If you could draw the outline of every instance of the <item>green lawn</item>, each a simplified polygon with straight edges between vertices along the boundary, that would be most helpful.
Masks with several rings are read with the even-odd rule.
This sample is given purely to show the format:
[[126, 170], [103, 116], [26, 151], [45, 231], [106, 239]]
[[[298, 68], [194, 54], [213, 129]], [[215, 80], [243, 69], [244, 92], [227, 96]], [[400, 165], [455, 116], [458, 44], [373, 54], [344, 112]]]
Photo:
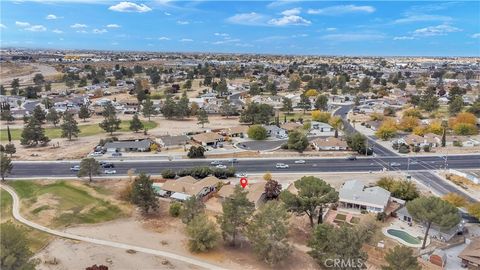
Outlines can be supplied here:
[[49, 234], [33, 229], [13, 220], [12, 211], [12, 198], [9, 193], [2, 189], [0, 193], [0, 223], [11, 221], [15, 224], [20, 226], [21, 228], [25, 230], [29, 243], [30, 250], [35, 253], [45, 246], [49, 242], [52, 237]]
[[[87, 125], [79, 125], [80, 132], [79, 135], [81, 137], [90, 136], [98, 134], [105, 133], [105, 131], [100, 128], [98, 124], [89, 124]], [[57, 128], [50, 127], [45, 129], [45, 135], [51, 139], [60, 138], [61, 136], [61, 130], [58, 126]], [[22, 129], [11, 129], [12, 140], [19, 140], [21, 137]], [[131, 132], [129, 129], [129, 120], [125, 120], [121, 122], [120, 128], [121, 126], [120, 132]], [[144, 122], [144, 125], [149, 131], [157, 126], [157, 123], [153, 121]], [[8, 141], [6, 129], [0, 129], [0, 141]]]
[[32, 181], [12, 181], [10, 184], [16, 191], [21, 198], [23, 203], [27, 209], [33, 204], [37, 202], [37, 198], [44, 194], [50, 194], [59, 203], [40, 205], [35, 208], [30, 210], [28, 214], [33, 217], [42, 215], [42, 211], [49, 209], [55, 209], [56, 215], [53, 219], [51, 226], [56, 227], [62, 227], [76, 224], [97, 223], [112, 220], [126, 215], [118, 206], [114, 205], [108, 201], [91, 195], [87, 187], [81, 187], [73, 185], [65, 181], [58, 181], [51, 184], [42, 185]]
[[296, 111], [294, 112], [289, 113], [291, 114], [287, 114], [283, 112], [280, 112], [279, 115], [279, 121], [282, 122], [283, 122], [285, 118], [284, 116], [286, 116], [287, 121], [289, 121], [292, 119], [296, 120], [297, 122], [299, 118], [303, 118], [304, 122], [307, 120], [311, 120], [311, 111], [306, 111], [306, 113], [304, 115], [302, 110], [302, 112], [298, 112]]

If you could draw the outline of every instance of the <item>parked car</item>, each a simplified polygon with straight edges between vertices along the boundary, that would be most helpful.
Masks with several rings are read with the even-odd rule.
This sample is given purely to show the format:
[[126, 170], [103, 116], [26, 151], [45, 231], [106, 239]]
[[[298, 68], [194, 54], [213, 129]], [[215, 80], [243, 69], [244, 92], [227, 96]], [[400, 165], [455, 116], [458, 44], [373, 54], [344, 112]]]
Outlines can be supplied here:
[[70, 170], [73, 171], [79, 171], [80, 169], [80, 165], [75, 165], [71, 167]]
[[216, 161], [213, 161], [209, 164], [212, 165], [221, 165], [222, 163], [222, 161], [214, 160]]
[[104, 174], [116, 174], [116, 170], [112, 169], [108, 169], [104, 171]]
[[112, 163], [103, 162], [105, 163], [101, 164], [102, 167], [105, 168], [113, 168], [116, 166]]
[[307, 162], [304, 160], [297, 160], [293, 163], [298, 164], [304, 164]]
[[226, 169], [227, 167], [227, 166], [220, 164], [214, 167], [217, 167], [215, 168], [222, 169]]
[[357, 157], [355, 156], [350, 156], [346, 159], [350, 160], [354, 161], [352, 160], [357, 160]]
[[113, 157], [121, 157], [122, 155], [123, 154], [119, 152], [115, 152], [110, 155]]
[[401, 166], [401, 164], [397, 162], [392, 162], [391, 161], [390, 166], [395, 167]]
[[287, 164], [281, 163], [277, 163], [276, 166], [276, 168], [285, 169], [285, 168], [289, 168], [289, 165]]
[[231, 158], [233, 159], [228, 160], [228, 162], [233, 163], [238, 163], [238, 160], [235, 158]]
[[103, 156], [103, 152], [99, 152], [95, 151], [97, 152], [92, 152], [90, 155], [90, 156], [95, 157]]
[[235, 173], [235, 177], [240, 178], [244, 177], [248, 177], [247, 173], [243, 172], [237, 172], [239, 173]]

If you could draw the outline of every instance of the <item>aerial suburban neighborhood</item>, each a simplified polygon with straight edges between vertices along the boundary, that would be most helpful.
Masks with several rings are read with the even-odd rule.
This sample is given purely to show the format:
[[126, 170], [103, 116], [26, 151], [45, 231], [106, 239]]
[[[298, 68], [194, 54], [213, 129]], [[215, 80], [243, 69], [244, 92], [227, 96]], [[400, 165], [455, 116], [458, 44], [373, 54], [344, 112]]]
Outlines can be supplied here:
[[[480, 12], [479, 2], [396, 2], [399, 11], [381, 2], [342, 3], [309, 1], [246, 2], [170, 1], [119, 2], [59, 1], [8, 1], [1, 4], [0, 79], [0, 215], [1, 269], [394, 269], [480, 269]], [[414, 30], [410, 36], [391, 37], [371, 31], [363, 32], [365, 16], [400, 16], [390, 23], [379, 17], [367, 22], [397, 31], [407, 24], [446, 20], [443, 24]], [[146, 26], [150, 22], [170, 24], [176, 32], [159, 32]], [[470, 37], [454, 49], [441, 44], [459, 35]], [[339, 16], [360, 32], [340, 34]], [[313, 35], [305, 29], [314, 27], [322, 48], [302, 40]], [[185, 38], [196, 33], [209, 33], [216, 41]], [[466, 20], [462, 30], [455, 11], [464, 12], [476, 23]], [[254, 39], [257, 28], [272, 30], [272, 36]], [[389, 49], [387, 43], [412, 43], [410, 48]], [[92, 22], [75, 15], [76, 11], [92, 11]], [[421, 39], [438, 39], [430, 53]], [[225, 13], [221, 5], [231, 8], [235, 15]], [[373, 43], [369, 50], [356, 43]], [[171, 43], [158, 48], [154, 43]], [[198, 17], [203, 12], [213, 18]]]

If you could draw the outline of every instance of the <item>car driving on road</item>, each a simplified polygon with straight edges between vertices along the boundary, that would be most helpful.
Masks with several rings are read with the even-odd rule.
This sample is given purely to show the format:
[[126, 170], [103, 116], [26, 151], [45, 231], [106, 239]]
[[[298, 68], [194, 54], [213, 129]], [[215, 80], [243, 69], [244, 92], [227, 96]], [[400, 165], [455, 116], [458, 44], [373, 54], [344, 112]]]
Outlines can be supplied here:
[[104, 171], [104, 174], [116, 174], [116, 170], [112, 169], [108, 169]]
[[392, 162], [391, 161], [390, 166], [395, 167], [401, 166], [401, 164], [397, 162]]
[[304, 160], [297, 160], [293, 163], [298, 164], [304, 164], [307, 162]]
[[353, 160], [357, 160], [357, 157], [355, 156], [351, 156], [347, 157], [348, 160], [352, 160], [353, 162]]
[[278, 168], [282, 169], [289, 168], [289, 165], [287, 164], [281, 163], [277, 163], [275, 167]]
[[215, 168], [222, 169], [226, 169], [227, 167], [227, 166], [220, 164], [214, 167], [217, 167]]
[[248, 177], [247, 173], [243, 172], [237, 172], [239, 173], [235, 173], [235, 177], [240, 178], [244, 177]]
[[223, 163], [221, 161], [217, 160], [213, 161], [209, 164], [212, 165], [220, 165]]
[[79, 171], [80, 169], [80, 165], [75, 165], [71, 167], [70, 170], [73, 171]]

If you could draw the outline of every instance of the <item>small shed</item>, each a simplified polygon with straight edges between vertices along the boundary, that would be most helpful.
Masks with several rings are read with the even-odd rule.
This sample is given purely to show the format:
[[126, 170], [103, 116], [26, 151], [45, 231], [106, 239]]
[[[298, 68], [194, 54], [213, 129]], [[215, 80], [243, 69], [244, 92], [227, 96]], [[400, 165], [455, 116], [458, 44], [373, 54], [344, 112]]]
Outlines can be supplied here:
[[434, 264], [443, 268], [446, 264], [447, 260], [447, 257], [446, 252], [440, 249], [435, 249], [433, 253], [430, 255], [429, 260], [432, 264]]

